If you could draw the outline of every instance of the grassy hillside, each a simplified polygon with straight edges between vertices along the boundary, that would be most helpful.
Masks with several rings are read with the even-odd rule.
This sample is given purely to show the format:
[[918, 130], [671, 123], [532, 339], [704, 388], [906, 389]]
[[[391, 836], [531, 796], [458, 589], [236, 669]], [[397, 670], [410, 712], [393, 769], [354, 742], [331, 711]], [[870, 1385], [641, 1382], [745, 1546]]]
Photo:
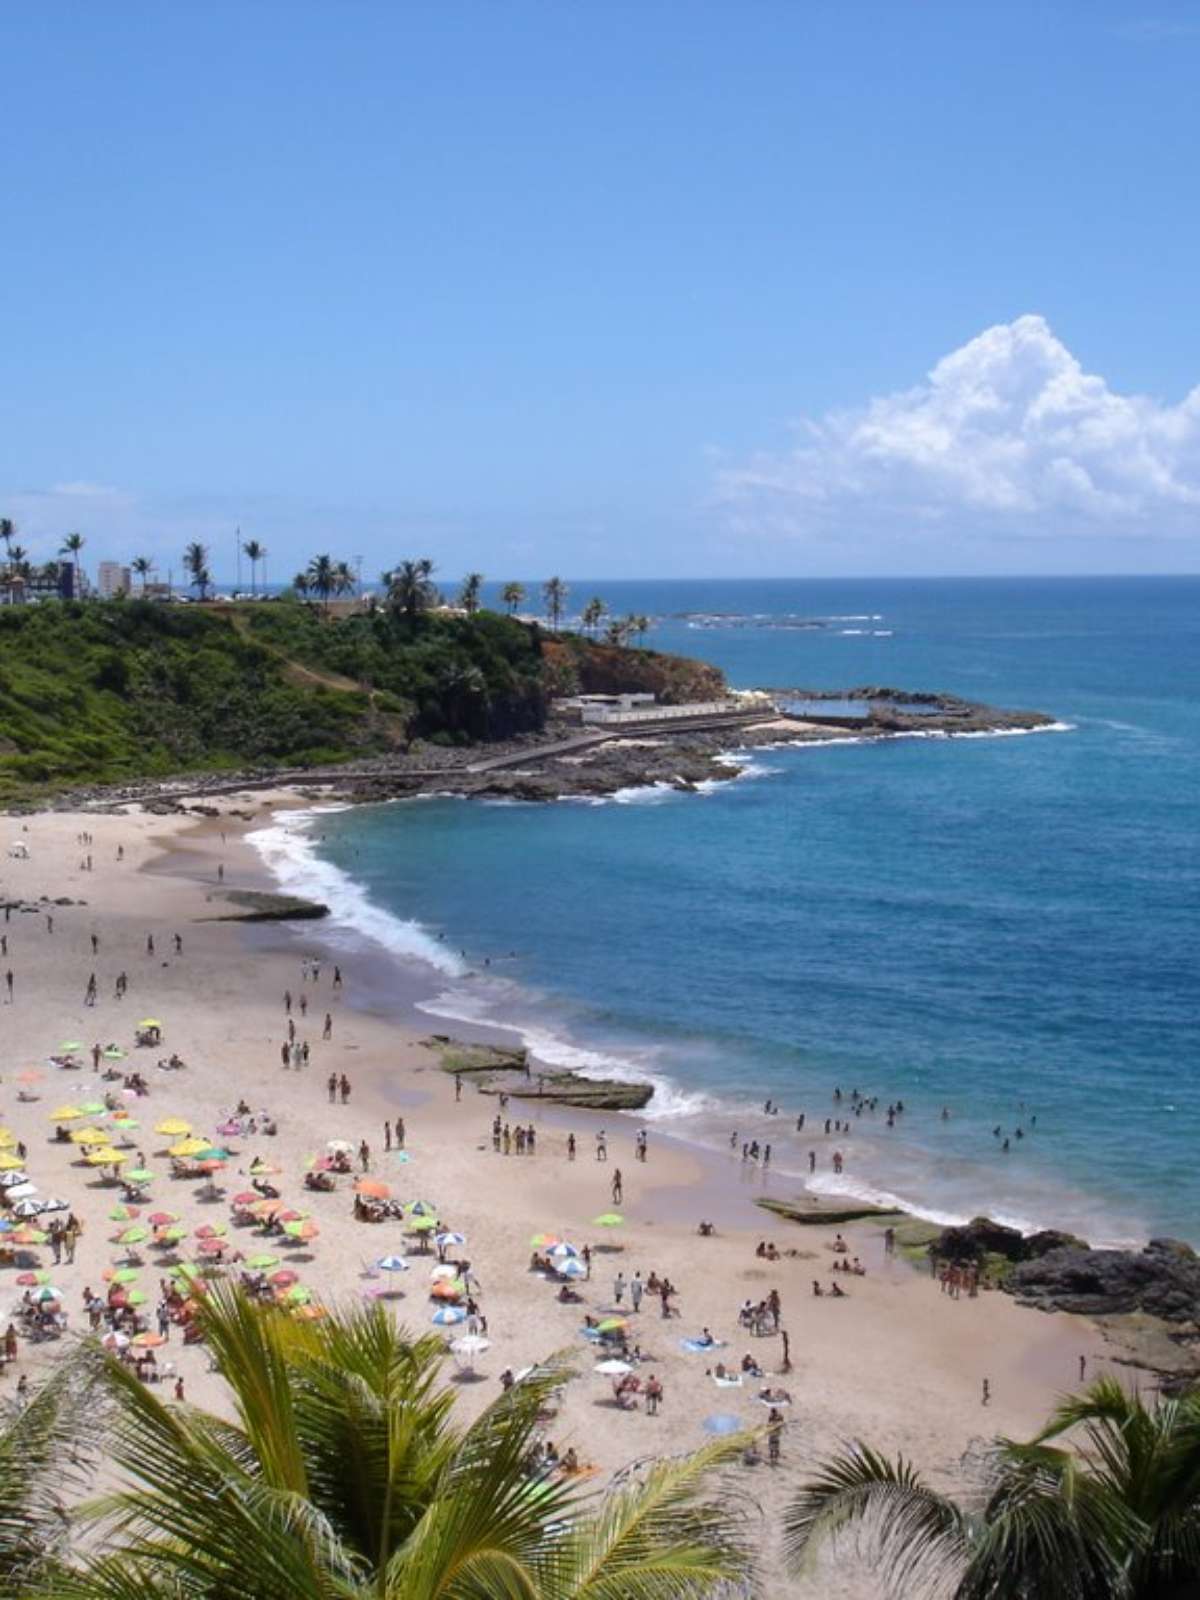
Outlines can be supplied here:
[[[120, 599], [112, 602], [54, 603], [0, 609], [0, 801], [73, 786], [275, 763], [317, 765], [402, 747], [417, 737], [448, 744], [486, 741], [542, 728], [550, 696], [578, 686], [613, 689], [645, 687], [647, 676], [675, 658], [544, 637], [539, 629], [487, 611], [468, 617], [432, 613], [409, 619], [386, 612], [326, 617], [317, 606], [294, 603], [199, 607]], [[695, 666], [695, 699], [707, 692], [713, 669], [676, 662], [677, 690]]]

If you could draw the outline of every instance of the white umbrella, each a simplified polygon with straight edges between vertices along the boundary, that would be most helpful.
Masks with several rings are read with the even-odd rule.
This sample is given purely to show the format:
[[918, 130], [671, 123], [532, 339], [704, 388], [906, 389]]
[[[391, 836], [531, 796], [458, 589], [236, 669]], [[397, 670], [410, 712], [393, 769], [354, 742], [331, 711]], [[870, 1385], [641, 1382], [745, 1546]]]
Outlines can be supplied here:
[[593, 1369], [595, 1373], [606, 1376], [624, 1376], [630, 1374], [633, 1370], [632, 1366], [627, 1362], [617, 1359], [609, 1359], [600, 1363]]
[[389, 1272], [405, 1271], [409, 1270], [409, 1265], [403, 1257], [394, 1254], [390, 1254], [379, 1258], [376, 1264], [380, 1269]]
[[576, 1246], [568, 1242], [562, 1242], [552, 1247], [547, 1253], [551, 1259], [560, 1260], [574, 1258], [580, 1254]]
[[41, 1214], [41, 1202], [34, 1198], [29, 1198], [18, 1201], [12, 1208], [13, 1215], [20, 1217], [32, 1217]]
[[22, 1181], [8, 1188], [6, 1198], [8, 1202], [14, 1202], [26, 1199], [36, 1195], [39, 1191], [36, 1185], [26, 1179], [22, 1176]]
[[578, 1279], [587, 1277], [587, 1268], [582, 1262], [574, 1258], [569, 1258], [557, 1264], [555, 1269], [559, 1276], [568, 1279]]
[[450, 1348], [454, 1354], [470, 1359], [490, 1348], [491, 1341], [482, 1335], [476, 1334], [468, 1334], [456, 1339], [452, 1342]]
[[327, 1142], [326, 1149], [330, 1154], [336, 1154], [340, 1153], [353, 1154], [354, 1148], [352, 1143], [343, 1139], [332, 1139]]
[[462, 1233], [454, 1231], [447, 1231], [436, 1234], [435, 1243], [444, 1248], [466, 1244], [466, 1237]]
[[27, 1184], [29, 1180], [26, 1172], [22, 1170], [14, 1170], [0, 1174], [0, 1190], [7, 1190]]
[[459, 1268], [448, 1263], [435, 1266], [431, 1269], [430, 1276], [431, 1281], [453, 1280], [459, 1276]]
[[47, 1213], [70, 1209], [70, 1202], [60, 1197], [52, 1196], [35, 1202], [39, 1213]]

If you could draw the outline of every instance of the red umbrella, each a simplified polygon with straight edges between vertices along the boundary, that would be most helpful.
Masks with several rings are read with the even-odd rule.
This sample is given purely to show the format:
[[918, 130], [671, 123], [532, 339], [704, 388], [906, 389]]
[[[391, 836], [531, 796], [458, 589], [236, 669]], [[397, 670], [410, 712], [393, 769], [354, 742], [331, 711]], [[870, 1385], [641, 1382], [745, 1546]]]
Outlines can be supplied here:
[[275, 1288], [287, 1288], [299, 1281], [299, 1274], [290, 1269], [280, 1269], [270, 1275], [269, 1281]]
[[217, 1238], [210, 1238], [201, 1241], [198, 1248], [201, 1253], [207, 1255], [220, 1256], [229, 1246], [229, 1241]]

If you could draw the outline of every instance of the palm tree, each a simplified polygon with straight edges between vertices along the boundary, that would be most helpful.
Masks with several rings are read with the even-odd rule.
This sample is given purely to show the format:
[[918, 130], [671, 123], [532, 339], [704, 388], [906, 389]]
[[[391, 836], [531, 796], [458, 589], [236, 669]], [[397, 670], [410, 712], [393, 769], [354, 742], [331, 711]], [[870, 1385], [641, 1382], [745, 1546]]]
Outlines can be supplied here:
[[[957, 1600], [1138, 1600], [1181, 1600], [1196, 1593], [1200, 1577], [1200, 1393], [1148, 1406], [1107, 1377], [1060, 1404], [1044, 1432], [1029, 1444], [996, 1441], [986, 1495], [978, 1506], [964, 1508], [927, 1486], [903, 1457], [891, 1462], [860, 1443], [828, 1461], [802, 1489], [784, 1517], [788, 1560], [797, 1571], [814, 1548], [848, 1528], [857, 1527], [860, 1548], [879, 1557], [899, 1594], [926, 1592], [928, 1586]], [[1081, 1453], [1048, 1444], [1076, 1428], [1084, 1430]]]
[[382, 575], [392, 613], [402, 615], [411, 625], [419, 614], [437, 603], [438, 591], [432, 582], [433, 564], [427, 557], [416, 561], [404, 561], [396, 568]]
[[555, 576], [545, 582], [542, 586], [543, 599], [547, 613], [552, 623], [553, 627], [557, 632], [569, 591], [567, 586], [561, 578]]
[[142, 597], [145, 598], [147, 593], [149, 576], [155, 567], [152, 560], [145, 556], [137, 556], [131, 563], [131, 570], [142, 579]]
[[329, 554], [320, 554], [311, 559], [307, 568], [308, 588], [321, 599], [324, 612], [328, 615], [330, 597], [338, 588], [338, 567]]
[[255, 539], [250, 539], [242, 545], [243, 552], [250, 562], [252, 571], [252, 597], [256, 592], [256, 576], [258, 564], [266, 559], [268, 552], [265, 546]]
[[622, 648], [627, 645], [629, 636], [629, 618], [612, 618], [605, 631], [605, 641], [610, 645]]
[[4, 541], [6, 552], [6, 559], [9, 559], [8, 554], [11, 550], [11, 545], [16, 533], [16, 525], [10, 517], [0, 518], [0, 540]]
[[69, 555], [74, 571], [73, 594], [76, 599], [81, 598], [80, 577], [80, 553], [86, 541], [82, 535], [77, 532], [70, 532], [64, 539], [59, 553]]
[[594, 636], [597, 629], [608, 609], [606, 603], [598, 597], [594, 597], [584, 606], [581, 616], [582, 627], [588, 634]]
[[26, 549], [19, 545], [8, 545], [8, 562], [10, 573], [14, 576], [27, 579], [31, 573], [31, 567]]
[[461, 585], [459, 593], [459, 604], [466, 611], [468, 615], [472, 616], [480, 609], [480, 596], [484, 579], [483, 575], [477, 572], [472, 572], [465, 577]]
[[306, 597], [310, 589], [310, 581], [308, 576], [304, 571], [297, 573], [293, 581], [293, 587], [301, 597]]
[[335, 593], [341, 595], [353, 592], [357, 585], [357, 578], [355, 572], [346, 561], [342, 560], [336, 564], [334, 576]]
[[201, 543], [192, 541], [187, 547], [184, 554], [183, 563], [186, 571], [190, 574], [189, 585], [198, 589], [201, 601], [205, 600], [212, 581], [208, 565], [208, 548]]
[[527, 1469], [540, 1409], [569, 1374], [554, 1361], [498, 1397], [466, 1428], [454, 1423], [454, 1396], [438, 1380], [445, 1351], [433, 1337], [410, 1340], [382, 1307], [354, 1308], [303, 1324], [222, 1284], [207, 1294], [199, 1316], [216, 1364], [231, 1389], [232, 1417], [166, 1404], [119, 1364], [94, 1352], [116, 1406], [106, 1433], [107, 1454], [123, 1481], [117, 1492], [83, 1514], [109, 1542], [104, 1554], [90, 1555], [82, 1544], [74, 1572], [55, 1581], [57, 1600], [268, 1600], [616, 1600], [617, 1596], [702, 1600], [745, 1572], [748, 1554], [730, 1505], [701, 1505], [698, 1494], [707, 1468], [730, 1459], [746, 1440], [722, 1441], [688, 1459], [655, 1463], [640, 1483], [609, 1496], [597, 1513], [567, 1484], [531, 1480]]
[[64, 1549], [69, 1528], [67, 1505], [81, 1490], [85, 1477], [78, 1464], [82, 1445], [88, 1443], [98, 1420], [89, 1395], [90, 1380], [79, 1364], [68, 1359], [23, 1405], [6, 1405], [7, 1416], [0, 1426], [0, 1592], [13, 1595], [34, 1593], [38, 1579], [48, 1572]]
[[526, 591], [523, 585], [518, 582], [510, 581], [504, 585], [502, 592], [502, 599], [510, 615], [515, 615], [526, 598]]
[[631, 634], [637, 637], [638, 641], [642, 643], [650, 627], [650, 619], [643, 613], [629, 616], [628, 621]]

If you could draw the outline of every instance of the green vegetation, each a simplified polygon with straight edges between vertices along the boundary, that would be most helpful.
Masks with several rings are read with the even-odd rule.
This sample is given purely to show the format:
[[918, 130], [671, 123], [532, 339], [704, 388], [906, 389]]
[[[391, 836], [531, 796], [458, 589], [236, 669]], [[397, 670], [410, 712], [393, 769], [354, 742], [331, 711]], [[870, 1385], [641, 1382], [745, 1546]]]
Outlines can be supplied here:
[[[70, 1526], [73, 1561], [51, 1555], [7, 1592], [69, 1600], [451, 1600], [713, 1600], [747, 1575], [750, 1559], [747, 1525], [730, 1495], [702, 1498], [707, 1477], [746, 1446], [744, 1434], [648, 1467], [626, 1485], [597, 1498], [566, 1480], [532, 1475], [540, 1412], [571, 1374], [561, 1361], [552, 1361], [495, 1399], [469, 1426], [456, 1421], [454, 1393], [441, 1380], [447, 1355], [440, 1339], [405, 1335], [382, 1306], [331, 1313], [320, 1321], [299, 1322], [278, 1308], [252, 1304], [228, 1286], [214, 1286], [199, 1310], [200, 1327], [230, 1392], [231, 1408], [220, 1416], [162, 1400], [126, 1368], [89, 1345], [80, 1361], [92, 1368], [95, 1400], [107, 1395], [103, 1449], [116, 1490], [77, 1512]], [[20, 1509], [29, 1499], [15, 1462], [11, 1490]]]
[[[1148, 1405], [1107, 1377], [1059, 1405], [1046, 1429], [1030, 1443], [995, 1441], [984, 1486], [974, 1504], [962, 1505], [932, 1490], [903, 1458], [891, 1461], [859, 1443], [826, 1462], [796, 1497], [784, 1519], [791, 1565], [801, 1571], [814, 1549], [841, 1535], [851, 1534], [860, 1553], [877, 1561], [898, 1595], [933, 1593], [965, 1600], [1183, 1600], [1200, 1592], [1200, 1394]], [[1056, 1442], [1077, 1429], [1083, 1436], [1078, 1452]]]

